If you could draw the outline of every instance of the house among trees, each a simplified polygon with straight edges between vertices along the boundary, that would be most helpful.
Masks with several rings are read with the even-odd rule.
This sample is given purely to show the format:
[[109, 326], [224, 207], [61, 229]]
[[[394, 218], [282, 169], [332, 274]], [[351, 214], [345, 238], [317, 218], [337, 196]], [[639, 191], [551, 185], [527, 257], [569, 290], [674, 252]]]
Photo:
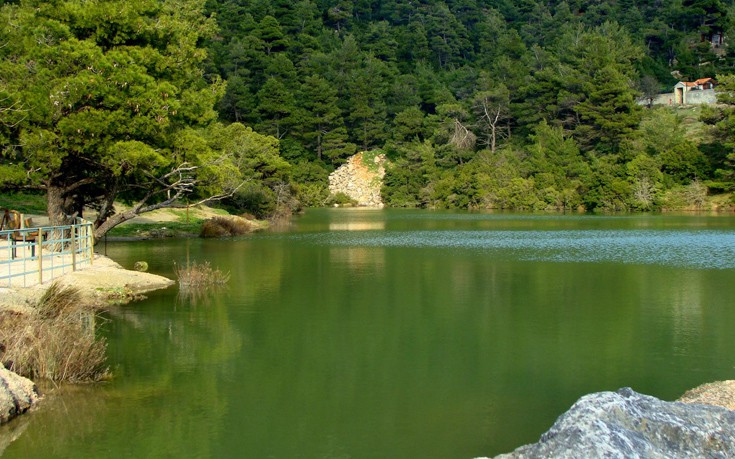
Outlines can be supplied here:
[[678, 82], [674, 87], [672, 92], [655, 95], [651, 95], [638, 99], [639, 105], [691, 105], [714, 104], [718, 101], [714, 90], [717, 85], [717, 81], [712, 78], [701, 78], [692, 82], [684, 81]]
[[[677, 105], [690, 104], [700, 104], [713, 103], [717, 100], [714, 94], [714, 88], [716, 85], [716, 81], [711, 78], [702, 78], [691, 82], [681, 81], [674, 86], [674, 101]], [[693, 91], [707, 91], [706, 93], [702, 92], [694, 94], [689, 94]]]

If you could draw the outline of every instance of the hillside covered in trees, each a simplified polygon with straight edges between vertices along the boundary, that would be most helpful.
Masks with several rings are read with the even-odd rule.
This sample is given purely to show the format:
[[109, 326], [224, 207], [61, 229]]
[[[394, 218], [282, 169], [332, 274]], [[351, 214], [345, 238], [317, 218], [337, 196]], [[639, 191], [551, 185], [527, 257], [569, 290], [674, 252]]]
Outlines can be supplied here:
[[[145, 0], [84, 2], [80, 0], [0, 0], [0, 187], [6, 190], [38, 190], [46, 193], [53, 222], [91, 205], [99, 209], [101, 232], [138, 213], [179, 202], [218, 199], [229, 207], [261, 216], [329, 203], [327, 175], [357, 151], [381, 149], [389, 158], [382, 197], [390, 207], [553, 210], [641, 210], [702, 205], [706, 193], [730, 193], [735, 187], [735, 107], [732, 51], [728, 47], [735, 11], [732, 0], [583, 1], [487, 0]], [[646, 108], [637, 99], [671, 89], [678, 80], [689, 81], [712, 76], [719, 80], [719, 106]], [[125, 217], [111, 210], [116, 198], [132, 203], [131, 211]]]
[[[713, 136], [702, 126], [685, 124], [692, 115], [672, 110], [647, 110], [635, 103], [638, 96], [669, 90], [678, 81], [723, 75], [733, 71], [730, 51], [710, 44], [713, 34], [731, 36], [733, 3], [718, 0], [566, 2], [488, 0], [358, 1], [332, 0], [208, 0], [207, 9], [217, 20], [221, 30], [207, 45], [210, 52], [207, 71], [221, 76], [229, 84], [218, 109], [223, 120], [240, 122], [279, 139], [281, 155], [291, 164], [291, 179], [299, 198], [309, 206], [326, 202], [325, 175], [357, 150], [382, 148], [392, 161], [383, 194], [391, 206], [547, 209], [578, 208], [616, 210], [650, 209], [661, 206], [665, 191], [678, 188], [690, 198], [702, 195], [705, 183], [716, 191], [730, 190], [732, 174], [727, 136]], [[724, 115], [709, 108], [704, 119], [715, 125]]]

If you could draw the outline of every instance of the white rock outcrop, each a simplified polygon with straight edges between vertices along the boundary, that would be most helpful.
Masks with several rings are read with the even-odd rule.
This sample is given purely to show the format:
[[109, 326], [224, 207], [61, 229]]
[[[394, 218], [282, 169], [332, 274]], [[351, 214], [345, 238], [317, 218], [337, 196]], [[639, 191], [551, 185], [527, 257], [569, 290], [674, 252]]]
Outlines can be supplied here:
[[385, 163], [386, 159], [384, 154], [374, 154], [362, 152], [353, 156], [329, 176], [329, 189], [331, 194], [343, 193], [355, 201], [358, 206], [382, 208], [384, 204], [380, 194], [385, 172]]

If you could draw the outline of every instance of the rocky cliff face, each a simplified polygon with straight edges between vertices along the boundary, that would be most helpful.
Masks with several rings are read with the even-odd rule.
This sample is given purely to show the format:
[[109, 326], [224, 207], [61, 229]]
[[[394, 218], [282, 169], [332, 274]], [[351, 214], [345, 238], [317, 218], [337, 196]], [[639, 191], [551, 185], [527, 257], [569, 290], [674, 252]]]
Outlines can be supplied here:
[[343, 193], [356, 201], [358, 206], [367, 207], [384, 207], [380, 193], [383, 178], [385, 174], [385, 155], [366, 152], [362, 152], [353, 156], [329, 176], [329, 189], [331, 194]]
[[551, 429], [542, 435], [538, 443], [521, 447], [509, 454], [500, 455], [495, 459], [607, 457], [606, 458], [724, 458], [735, 457], [735, 412], [722, 407], [662, 401], [653, 397], [639, 394], [627, 387], [614, 392], [603, 392], [591, 394], [583, 397], [555, 422]]

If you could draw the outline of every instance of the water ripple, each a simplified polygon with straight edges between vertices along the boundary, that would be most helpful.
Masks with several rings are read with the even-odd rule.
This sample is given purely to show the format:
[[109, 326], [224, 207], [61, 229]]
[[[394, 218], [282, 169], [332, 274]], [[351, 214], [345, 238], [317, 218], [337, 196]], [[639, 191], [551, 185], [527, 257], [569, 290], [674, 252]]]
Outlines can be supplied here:
[[695, 231], [638, 230], [562, 230], [558, 231], [394, 231], [338, 232], [303, 234], [296, 237], [310, 243], [343, 246], [438, 248], [448, 248], [486, 251], [500, 257], [532, 261], [581, 262], [610, 262], [634, 264], [654, 264], [709, 269], [735, 269], [735, 232], [707, 230]]

